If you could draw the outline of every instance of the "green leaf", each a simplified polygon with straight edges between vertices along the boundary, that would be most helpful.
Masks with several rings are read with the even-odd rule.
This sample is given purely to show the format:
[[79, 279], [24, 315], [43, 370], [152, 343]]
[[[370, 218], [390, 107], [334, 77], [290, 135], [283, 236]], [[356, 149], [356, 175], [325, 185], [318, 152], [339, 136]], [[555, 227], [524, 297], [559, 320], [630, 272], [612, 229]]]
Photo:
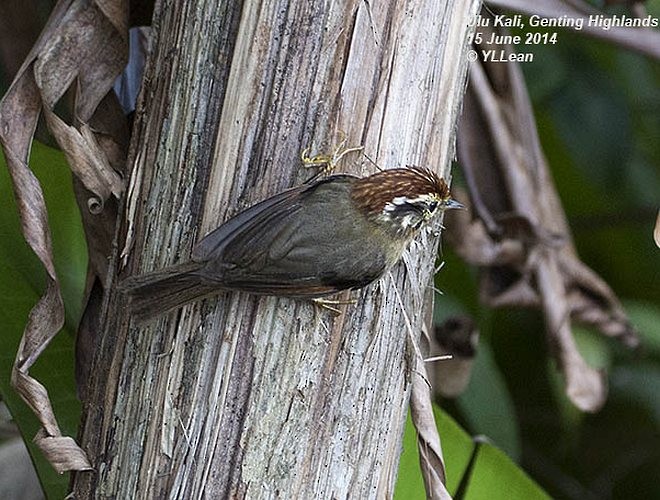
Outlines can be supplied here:
[[490, 345], [486, 342], [481, 342], [479, 346], [473, 367], [473, 372], [467, 390], [457, 399], [457, 404], [473, 432], [486, 435], [513, 459], [517, 461], [520, 457], [520, 440], [515, 409], [504, 379], [494, 359]]
[[660, 359], [660, 307], [650, 302], [629, 300], [624, 302], [624, 306], [626, 311], [639, 333], [642, 343], [643, 349], [657, 359]]
[[493, 500], [514, 500], [519, 499], [530, 500], [550, 498], [530, 477], [512, 462], [508, 458], [504, 453], [490, 444], [482, 443], [478, 448], [464, 498], [466, 500], [480, 500], [484, 499]]
[[[486, 498], [490, 499], [505, 498], [509, 500], [550, 498], [523, 471], [502, 452], [490, 445], [476, 444], [458, 424], [440, 408], [434, 405], [434, 413], [441, 439], [447, 477], [447, 487], [451, 495], [455, 495], [461, 483], [467, 487], [465, 498]], [[406, 425], [403, 442], [403, 452], [400, 459], [399, 474], [393, 498], [402, 500], [423, 499], [426, 495], [420, 469], [417, 448], [417, 436], [409, 416]], [[487, 492], [486, 496], [476, 496]], [[474, 453], [475, 460], [471, 461]]]
[[[69, 169], [61, 152], [34, 142], [30, 164], [43, 186], [52, 233], [56, 268], [61, 281], [67, 312], [67, 324], [45, 351], [31, 370], [31, 374], [47, 388], [62, 433], [75, 438], [81, 409], [75, 395], [74, 370], [74, 328], [80, 313], [86, 265], [86, 249], [78, 209], [74, 199]], [[45, 273], [40, 263], [23, 239], [9, 176], [4, 161], [4, 156], [0, 155], [0, 267], [0, 320], [3, 330], [0, 340], [0, 391], [27, 444], [43, 488], [49, 498], [64, 498], [69, 482], [67, 475], [59, 476], [31, 442], [39, 427], [37, 419], [10, 386], [11, 368], [28, 315], [43, 291]]]
[[646, 409], [655, 422], [656, 428], [660, 428], [660, 400], [657, 396], [660, 392], [660, 368], [655, 364], [647, 362], [641, 362], [634, 366], [626, 365], [617, 368], [613, 371], [610, 379], [611, 387], [611, 391], [616, 394], [621, 398], [634, 403], [639, 406]]
[[[450, 492], [455, 491], [463, 476], [474, 446], [471, 438], [450, 416], [434, 405], [434, 413], [440, 434], [447, 476], [447, 486]], [[403, 452], [400, 459], [398, 480], [396, 485], [394, 498], [403, 500], [410, 499], [422, 499], [426, 496], [420, 468], [417, 446], [417, 435], [409, 414], [406, 424], [403, 441]]]
[[609, 369], [612, 363], [612, 354], [606, 338], [598, 331], [576, 325], [572, 327], [572, 333], [579, 351], [586, 362], [592, 367], [596, 369]]

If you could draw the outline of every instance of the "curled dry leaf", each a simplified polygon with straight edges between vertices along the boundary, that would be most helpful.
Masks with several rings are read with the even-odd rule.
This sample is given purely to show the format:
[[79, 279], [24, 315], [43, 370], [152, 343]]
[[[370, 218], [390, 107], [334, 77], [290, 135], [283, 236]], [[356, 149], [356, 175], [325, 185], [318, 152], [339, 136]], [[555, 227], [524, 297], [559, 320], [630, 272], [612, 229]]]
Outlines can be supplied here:
[[[629, 346], [636, 346], [639, 340], [614, 293], [600, 277], [580, 261], [575, 250], [568, 225], [541, 149], [531, 107], [519, 66], [514, 63], [505, 64], [475, 62], [471, 67], [470, 82], [464, 103], [464, 111], [458, 135], [458, 156], [466, 178], [473, 217], [465, 212], [449, 213], [452, 220], [447, 223], [449, 242], [463, 258], [481, 268], [480, 291], [482, 300], [492, 306], [530, 306], [542, 308], [551, 345], [566, 379], [568, 397], [583, 411], [597, 411], [606, 399], [606, 387], [602, 374], [590, 367], [580, 355], [571, 331], [571, 319], [594, 326], [604, 334], [618, 339]], [[486, 40], [490, 35], [489, 28], [482, 28]]]
[[[124, 66], [126, 53], [127, 5], [122, 0], [94, 2], [76, 0], [58, 2], [43, 32], [21, 67], [7, 93], [0, 102], [0, 138], [13, 184], [24, 237], [42, 263], [47, 273], [46, 291], [30, 313], [13, 368], [12, 381], [17, 391], [36, 414], [42, 426], [34, 440], [57, 471], [84, 470], [91, 467], [84, 453], [71, 438], [62, 436], [56, 420], [45, 388], [29, 375], [29, 369], [64, 324], [64, 308], [58, 280], [53, 263], [51, 239], [42, 189], [28, 165], [30, 146], [39, 115], [43, 109], [52, 134], [64, 151], [74, 173], [100, 207], [112, 196], [118, 196], [122, 189], [120, 177], [112, 167], [119, 162], [103, 153], [113, 149], [107, 147], [109, 141], [89, 125], [95, 111], [110, 89], [114, 80]], [[54, 113], [53, 108], [74, 81], [76, 82], [75, 125], [68, 125]]]
[[84, 123], [80, 124], [80, 130], [73, 126], [68, 125], [51, 110], [44, 108], [44, 113], [49, 129], [56, 137], [74, 174], [93, 195], [87, 203], [88, 208], [94, 215], [102, 212], [106, 200], [113, 194], [117, 199], [122, 193], [122, 180], [118, 173], [111, 167], [108, 159], [100, 147], [95, 136], [88, 125]]
[[451, 498], [446, 488], [446, 476], [439, 434], [433, 412], [429, 384], [427, 379], [424, 360], [416, 354], [414, 368], [412, 372], [410, 404], [411, 418], [417, 432], [418, 449], [422, 474], [428, 498], [439, 499], [447, 499]]

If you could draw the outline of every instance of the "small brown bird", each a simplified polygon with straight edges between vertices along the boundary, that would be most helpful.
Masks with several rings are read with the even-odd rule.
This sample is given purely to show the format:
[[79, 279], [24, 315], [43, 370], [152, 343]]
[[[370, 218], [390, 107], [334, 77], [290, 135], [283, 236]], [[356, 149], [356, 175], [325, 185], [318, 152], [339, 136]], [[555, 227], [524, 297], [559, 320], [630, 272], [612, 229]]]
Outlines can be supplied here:
[[399, 260], [407, 245], [419, 230], [435, 216], [447, 209], [461, 207], [460, 203], [452, 200], [446, 182], [428, 169], [415, 167], [385, 170], [363, 178], [345, 174], [331, 175], [315, 182], [288, 189], [241, 212], [204, 237], [195, 247], [191, 261], [161, 270], [127, 279], [120, 288], [129, 296], [132, 313], [140, 322], [197, 299], [228, 290], [295, 298], [320, 298], [343, 290], [361, 288], [378, 279]]

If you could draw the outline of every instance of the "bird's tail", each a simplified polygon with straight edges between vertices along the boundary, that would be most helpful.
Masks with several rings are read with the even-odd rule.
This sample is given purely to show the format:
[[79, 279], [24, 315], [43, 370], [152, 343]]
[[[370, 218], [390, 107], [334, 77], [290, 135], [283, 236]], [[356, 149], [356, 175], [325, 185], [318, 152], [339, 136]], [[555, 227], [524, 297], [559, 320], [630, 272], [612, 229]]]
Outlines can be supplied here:
[[121, 293], [128, 297], [130, 310], [133, 317], [137, 322], [144, 322], [183, 305], [212, 294], [218, 288], [203, 283], [199, 272], [204, 264], [191, 261], [152, 272], [137, 276], [133, 276], [120, 283], [119, 289]]

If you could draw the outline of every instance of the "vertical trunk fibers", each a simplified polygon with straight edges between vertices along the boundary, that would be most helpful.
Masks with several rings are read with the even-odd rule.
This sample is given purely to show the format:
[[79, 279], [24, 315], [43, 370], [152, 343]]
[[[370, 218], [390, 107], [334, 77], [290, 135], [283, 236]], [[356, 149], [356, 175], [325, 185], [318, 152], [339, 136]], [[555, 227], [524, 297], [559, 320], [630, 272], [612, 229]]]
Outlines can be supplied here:
[[[228, 293], [187, 306], [145, 326], [132, 325], [119, 295], [110, 292], [104, 307], [103, 336], [93, 365], [82, 440], [96, 471], [78, 474], [73, 485], [76, 498], [376, 498], [393, 495], [409, 392], [406, 357], [408, 332], [420, 332], [426, 288], [432, 284], [437, 238], [429, 233], [415, 242], [390, 276], [352, 296], [359, 300], [336, 316], [301, 301]], [[186, 260], [195, 242], [234, 213], [311, 176], [299, 166], [303, 148], [328, 152], [346, 135], [348, 146], [364, 144], [366, 153], [383, 168], [423, 164], [447, 176], [454, 153], [455, 123], [465, 85], [467, 22], [479, 2], [473, 0], [341, 1], [246, 0], [242, 2], [161, 0], [156, 7], [153, 42], [134, 130], [127, 201], [119, 225], [113, 267], [114, 280]], [[342, 162], [340, 170], [363, 175], [375, 170], [358, 155]]]

